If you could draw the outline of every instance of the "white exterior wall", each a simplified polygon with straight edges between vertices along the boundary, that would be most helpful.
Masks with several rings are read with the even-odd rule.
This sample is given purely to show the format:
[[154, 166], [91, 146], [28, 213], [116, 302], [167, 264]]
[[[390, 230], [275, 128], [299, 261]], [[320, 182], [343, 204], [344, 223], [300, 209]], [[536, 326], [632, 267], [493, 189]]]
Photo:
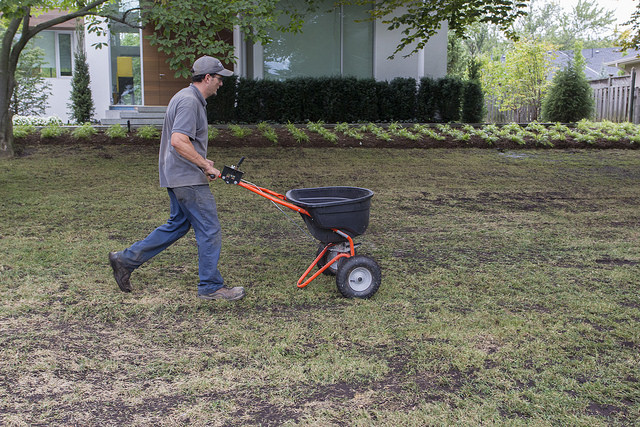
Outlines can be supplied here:
[[419, 80], [422, 76], [437, 78], [446, 76], [447, 60], [447, 32], [448, 26], [446, 22], [442, 22], [442, 29], [425, 44], [424, 48], [408, 57], [403, 57], [412, 51], [415, 44], [409, 46], [396, 54], [393, 60], [387, 58], [393, 54], [402, 37], [401, 30], [397, 29], [392, 31], [388, 30], [386, 25], [376, 21], [374, 32], [374, 78], [379, 81], [391, 80], [397, 77], [410, 77]]
[[[95, 109], [94, 120], [99, 120], [105, 118], [111, 104], [111, 69], [109, 56], [110, 52], [108, 44], [109, 40], [109, 35], [98, 36], [94, 33], [88, 33], [85, 27], [85, 50], [89, 67], [90, 79], [90, 86]], [[107, 45], [99, 49], [93, 46], [97, 43], [106, 43]], [[106, 30], [106, 24], [102, 25]]]
[[[105, 117], [111, 103], [109, 49], [108, 45], [98, 49], [92, 46], [99, 42], [108, 43], [109, 39], [107, 35], [99, 37], [93, 33], [87, 33], [85, 29], [85, 48], [91, 81], [90, 86], [95, 109], [94, 120], [99, 120]], [[71, 87], [72, 77], [45, 78], [45, 80], [51, 85], [51, 95], [48, 100], [45, 115], [50, 116], [57, 116], [65, 123], [71, 121], [70, 110], [68, 106], [71, 102]], [[73, 45], [74, 53], [77, 41], [74, 33], [73, 38]]]
[[51, 85], [51, 94], [48, 99], [45, 111], [45, 116], [57, 116], [66, 124], [70, 119], [68, 104], [70, 104], [71, 85], [72, 77], [59, 77], [57, 78], [46, 78], [45, 81]]

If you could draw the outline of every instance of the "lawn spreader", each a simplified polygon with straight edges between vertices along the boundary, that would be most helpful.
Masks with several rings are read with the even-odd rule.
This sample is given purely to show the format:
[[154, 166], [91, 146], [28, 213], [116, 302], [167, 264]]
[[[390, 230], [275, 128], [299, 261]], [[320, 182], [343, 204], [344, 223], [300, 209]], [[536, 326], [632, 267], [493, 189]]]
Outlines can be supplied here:
[[[356, 254], [358, 244], [354, 244], [353, 238], [363, 234], [368, 227], [370, 206], [373, 191], [364, 188], [341, 186], [294, 189], [290, 190], [284, 195], [256, 185], [242, 179], [244, 173], [238, 169], [245, 158], [243, 156], [237, 165], [224, 167], [220, 177], [225, 183], [238, 185], [268, 199], [274, 203], [296, 211], [301, 215], [311, 235], [321, 243], [315, 259], [296, 283], [299, 288], [305, 287], [321, 274], [335, 275], [337, 288], [344, 297], [351, 298], [369, 298], [375, 294], [381, 283], [381, 269], [371, 257]], [[308, 277], [316, 265], [319, 271]]]

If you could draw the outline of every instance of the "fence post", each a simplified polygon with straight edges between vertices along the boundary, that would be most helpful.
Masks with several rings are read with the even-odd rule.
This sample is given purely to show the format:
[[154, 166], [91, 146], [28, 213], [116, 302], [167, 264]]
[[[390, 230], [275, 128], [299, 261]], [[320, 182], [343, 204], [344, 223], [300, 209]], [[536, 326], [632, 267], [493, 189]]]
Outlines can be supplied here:
[[634, 96], [635, 100], [634, 103], [636, 104], [634, 110], [634, 115], [632, 119], [632, 123], [636, 124], [640, 123], [640, 104], [640, 92], [640, 88], [633, 88]]
[[632, 68], [631, 77], [631, 81], [629, 95], [629, 121], [633, 123], [634, 119], [635, 91], [635, 87], [636, 71], [635, 67]]

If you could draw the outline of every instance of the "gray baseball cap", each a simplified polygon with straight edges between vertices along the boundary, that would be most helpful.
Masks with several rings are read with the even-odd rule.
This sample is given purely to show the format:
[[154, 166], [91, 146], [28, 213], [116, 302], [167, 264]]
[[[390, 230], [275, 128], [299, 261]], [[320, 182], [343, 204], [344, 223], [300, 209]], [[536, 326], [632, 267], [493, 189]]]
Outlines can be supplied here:
[[191, 70], [193, 76], [210, 74], [211, 75], [217, 74], [223, 76], [232, 76], [233, 72], [229, 70], [225, 69], [221, 62], [217, 59], [209, 56], [202, 56], [195, 61]]

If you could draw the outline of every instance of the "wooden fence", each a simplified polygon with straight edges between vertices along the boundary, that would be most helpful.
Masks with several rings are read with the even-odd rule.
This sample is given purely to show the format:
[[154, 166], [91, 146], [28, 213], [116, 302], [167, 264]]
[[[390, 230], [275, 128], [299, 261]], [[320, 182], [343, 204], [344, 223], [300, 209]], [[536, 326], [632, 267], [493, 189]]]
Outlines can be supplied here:
[[612, 77], [605, 79], [591, 81], [590, 84], [594, 91], [595, 105], [595, 120], [599, 121], [606, 120], [618, 122], [630, 121], [637, 124], [640, 123], [640, 89], [638, 86], [638, 76], [636, 76], [636, 83], [633, 89], [634, 99], [633, 116], [630, 120], [631, 94], [632, 96], [631, 81], [631, 76], [622, 76], [620, 77]]
[[[591, 81], [590, 84], [594, 92], [595, 106], [594, 120], [599, 121], [607, 120], [615, 122], [631, 121], [636, 124], [640, 123], [640, 81], [640, 76], [636, 76], [634, 91], [634, 101], [633, 116], [630, 121], [631, 76], [620, 76]], [[537, 117], [535, 109], [530, 107], [525, 107], [515, 110], [499, 111], [499, 105], [487, 97], [485, 104], [487, 114], [485, 119], [489, 123], [527, 123], [532, 121]]]
[[485, 102], [486, 116], [486, 122], [491, 123], [528, 123], [537, 119], [538, 115], [538, 109], [528, 106], [513, 110], [501, 111], [499, 109], [499, 104], [490, 98], [486, 98]]

